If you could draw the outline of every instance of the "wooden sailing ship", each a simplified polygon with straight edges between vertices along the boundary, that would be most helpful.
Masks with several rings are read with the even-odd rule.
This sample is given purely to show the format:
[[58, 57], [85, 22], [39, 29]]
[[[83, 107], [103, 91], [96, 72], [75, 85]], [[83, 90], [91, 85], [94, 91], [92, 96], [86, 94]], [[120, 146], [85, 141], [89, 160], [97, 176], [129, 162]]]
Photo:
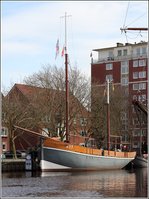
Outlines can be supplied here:
[[117, 169], [121, 169], [124, 167], [135, 158], [136, 153], [134, 152], [124, 152], [110, 151], [110, 121], [109, 98], [109, 82], [107, 82], [107, 118], [108, 116], [107, 123], [107, 128], [108, 132], [107, 141], [107, 150], [95, 149], [87, 147], [77, 145], [73, 145], [69, 143], [69, 127], [68, 123], [69, 111], [69, 96], [68, 73], [68, 65], [67, 42], [66, 33], [67, 27], [66, 22], [67, 14], [65, 13], [65, 67], [66, 97], [66, 142], [62, 142], [51, 138], [46, 138], [43, 140], [41, 154], [41, 170], [45, 171], [50, 170], [54, 170], [58, 169], [59, 170], [74, 169], [79, 170], [77, 169], [86, 170], [98, 170]]

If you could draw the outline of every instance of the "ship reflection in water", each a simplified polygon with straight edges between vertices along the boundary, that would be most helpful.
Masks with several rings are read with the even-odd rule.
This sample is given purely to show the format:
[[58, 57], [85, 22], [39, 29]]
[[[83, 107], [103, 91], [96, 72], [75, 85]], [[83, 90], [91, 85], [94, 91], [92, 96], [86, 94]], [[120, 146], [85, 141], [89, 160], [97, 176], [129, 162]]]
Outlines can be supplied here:
[[147, 168], [143, 169], [137, 169], [132, 171], [124, 170], [111, 171], [89, 172], [56, 172], [34, 173], [27, 172], [25, 173], [2, 173], [2, 197], [13, 197], [17, 196], [21, 197], [25, 196], [42, 197], [95, 197], [127, 197], [147, 197]]

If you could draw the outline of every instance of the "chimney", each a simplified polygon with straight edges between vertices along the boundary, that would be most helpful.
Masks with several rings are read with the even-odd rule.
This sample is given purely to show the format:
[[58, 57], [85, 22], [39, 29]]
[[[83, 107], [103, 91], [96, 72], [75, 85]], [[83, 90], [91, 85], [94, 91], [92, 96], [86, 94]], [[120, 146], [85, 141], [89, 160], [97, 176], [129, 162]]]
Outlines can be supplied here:
[[125, 43], [125, 46], [132, 45], [131, 43]]
[[121, 43], [117, 43], [117, 47], [122, 47], [124, 45]]

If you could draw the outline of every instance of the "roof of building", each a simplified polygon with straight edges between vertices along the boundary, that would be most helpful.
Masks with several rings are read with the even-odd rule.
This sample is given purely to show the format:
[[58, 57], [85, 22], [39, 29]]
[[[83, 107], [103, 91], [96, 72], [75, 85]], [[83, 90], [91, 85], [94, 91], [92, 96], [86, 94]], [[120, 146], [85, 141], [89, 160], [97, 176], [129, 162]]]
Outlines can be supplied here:
[[124, 43], [126, 44], [121, 43], [117, 43], [117, 45], [116, 46], [103, 48], [97, 49], [93, 49], [93, 51], [103, 51], [101, 50], [105, 51], [103, 50], [108, 50], [121, 47], [132, 46], [145, 45], [149, 44], [147, 43], [149, 42], [142, 41], [138, 43], [135, 42], [134, 44], [130, 43]]
[[[7, 95], [8, 97], [14, 90], [15, 89], [16, 89], [20, 91], [24, 97], [28, 99], [27, 100], [31, 102], [32, 100], [33, 102], [34, 96], [40, 95], [41, 96], [45, 96], [47, 99], [47, 92], [49, 92], [50, 96], [57, 96], [55, 95], [61, 96], [64, 100], [65, 98], [65, 91], [63, 91], [59, 90], [59, 91], [54, 89], [50, 89], [34, 86], [23, 84], [17, 84], [16, 82], [12, 88]], [[69, 97], [73, 104], [77, 104], [82, 107], [82, 108], [88, 112], [86, 109], [79, 101], [74, 95], [70, 95], [70, 97]]]

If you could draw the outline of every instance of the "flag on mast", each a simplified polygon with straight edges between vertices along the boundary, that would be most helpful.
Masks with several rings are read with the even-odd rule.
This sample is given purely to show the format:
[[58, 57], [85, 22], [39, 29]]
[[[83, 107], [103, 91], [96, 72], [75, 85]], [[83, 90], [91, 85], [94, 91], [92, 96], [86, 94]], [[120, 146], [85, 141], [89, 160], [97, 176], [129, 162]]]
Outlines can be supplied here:
[[55, 59], [56, 59], [59, 53], [59, 39], [57, 39], [56, 48], [56, 52]]
[[62, 58], [64, 55], [65, 49], [64, 45], [61, 53]]

